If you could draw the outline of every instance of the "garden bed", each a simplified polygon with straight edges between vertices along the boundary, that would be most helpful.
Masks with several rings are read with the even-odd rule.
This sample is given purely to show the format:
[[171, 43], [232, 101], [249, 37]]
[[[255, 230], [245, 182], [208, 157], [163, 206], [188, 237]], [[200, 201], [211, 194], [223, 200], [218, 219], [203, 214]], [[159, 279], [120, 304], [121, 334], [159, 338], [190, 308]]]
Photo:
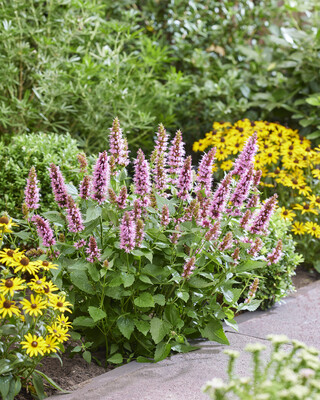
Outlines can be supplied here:
[[[47, 358], [43, 360], [43, 365], [39, 369], [52, 379], [65, 390], [70, 391], [74, 390], [80, 386], [86, 381], [92, 378], [100, 375], [113, 369], [113, 367], [104, 368], [98, 365], [94, 361], [89, 364], [78, 354], [75, 354], [73, 358], [67, 353], [61, 355], [63, 362], [63, 366], [61, 366], [60, 361], [55, 358]], [[296, 274], [293, 278], [293, 282], [297, 290], [298, 289], [308, 285], [320, 279], [320, 274], [313, 270], [308, 270], [301, 266], [296, 269]], [[32, 396], [24, 391], [23, 391], [15, 398], [18, 400], [33, 400]], [[49, 387], [46, 391], [48, 396], [58, 393], [55, 389]], [[103, 354], [96, 353], [95, 357], [103, 363]]]

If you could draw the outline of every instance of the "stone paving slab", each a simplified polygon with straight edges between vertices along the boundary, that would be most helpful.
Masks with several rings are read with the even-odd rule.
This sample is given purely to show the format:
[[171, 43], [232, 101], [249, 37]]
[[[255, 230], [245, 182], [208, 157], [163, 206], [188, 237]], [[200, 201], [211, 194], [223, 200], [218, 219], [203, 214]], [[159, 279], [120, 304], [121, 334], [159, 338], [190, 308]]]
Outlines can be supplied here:
[[[320, 280], [301, 289], [280, 305], [278, 305], [267, 311], [258, 311], [241, 315], [237, 319], [239, 326], [239, 334], [226, 328], [226, 333], [231, 345], [227, 346], [208, 341], [198, 341], [200, 349], [191, 353], [175, 355], [156, 364], [139, 363], [133, 362], [85, 382], [82, 386], [69, 395], [56, 395], [49, 398], [51, 400], [205, 400], [210, 398], [201, 393], [201, 388], [204, 383], [214, 377], [226, 378], [227, 357], [222, 351], [229, 348], [242, 352], [247, 343], [263, 343], [270, 347], [269, 342], [265, 340], [265, 336], [271, 333], [286, 334], [291, 338], [303, 341], [309, 345], [320, 347]], [[245, 351], [237, 361], [237, 374], [242, 375], [248, 375], [250, 367], [250, 356]]]

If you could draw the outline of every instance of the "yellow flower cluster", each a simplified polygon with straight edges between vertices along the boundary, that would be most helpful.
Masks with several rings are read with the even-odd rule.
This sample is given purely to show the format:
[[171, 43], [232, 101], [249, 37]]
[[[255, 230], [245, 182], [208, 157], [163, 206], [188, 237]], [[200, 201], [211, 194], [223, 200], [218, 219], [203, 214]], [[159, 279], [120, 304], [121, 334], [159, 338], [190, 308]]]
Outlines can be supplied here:
[[28, 333], [24, 335], [24, 340], [20, 340], [20, 345], [30, 357], [44, 356], [48, 354], [57, 352], [60, 348], [60, 344], [67, 340], [69, 336], [68, 331], [71, 325], [64, 313], [65, 312], [71, 312], [70, 308], [71, 304], [66, 299], [66, 297], [53, 293], [59, 290], [52, 282], [47, 280], [45, 272], [51, 269], [56, 269], [57, 265], [45, 260], [31, 261], [25, 254], [25, 252], [18, 249], [4, 248], [0, 252], [0, 261], [3, 265], [0, 282], [0, 325], [9, 322], [16, 324], [28, 324]]
[[293, 130], [277, 123], [271, 123], [263, 121], [252, 121], [245, 119], [232, 124], [228, 122], [222, 123], [214, 122], [212, 131], [206, 134], [205, 138], [201, 139], [193, 144], [193, 151], [203, 151], [209, 147], [216, 147], [216, 159], [222, 170], [227, 171], [231, 169], [236, 156], [242, 149], [246, 140], [256, 132], [257, 133], [259, 149], [255, 159], [255, 169], [262, 171], [262, 178], [260, 184], [266, 192], [275, 189], [279, 195], [279, 202], [281, 206], [281, 216], [293, 221], [292, 232], [297, 235], [309, 234], [316, 239], [320, 239], [320, 226], [317, 222], [320, 211], [320, 147], [312, 149], [311, 142], [304, 137], [299, 135], [297, 130]]

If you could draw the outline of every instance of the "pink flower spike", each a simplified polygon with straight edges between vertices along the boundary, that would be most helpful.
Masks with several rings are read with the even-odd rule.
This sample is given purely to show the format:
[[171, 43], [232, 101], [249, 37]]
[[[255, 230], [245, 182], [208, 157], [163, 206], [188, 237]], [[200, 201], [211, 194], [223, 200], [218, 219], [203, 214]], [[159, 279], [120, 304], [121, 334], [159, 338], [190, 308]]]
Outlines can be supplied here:
[[55, 199], [58, 205], [63, 208], [67, 206], [67, 201], [68, 195], [65, 183], [59, 167], [52, 163], [50, 165], [50, 172], [51, 184]]
[[114, 162], [116, 166], [117, 165], [126, 167], [129, 163], [128, 152], [128, 147], [126, 139], [123, 138], [122, 131], [120, 127], [120, 123], [118, 118], [116, 117], [113, 122], [109, 137], [110, 152], [114, 158]]
[[165, 227], [170, 223], [170, 219], [168, 206], [165, 204], [162, 208], [161, 221], [161, 225]]
[[140, 148], [137, 153], [137, 158], [134, 163], [134, 182], [135, 188], [134, 193], [135, 193], [141, 196], [147, 196], [150, 194], [151, 190], [150, 172], [149, 165], [144, 155], [143, 151]]
[[205, 190], [205, 195], [208, 196], [211, 192], [213, 176], [212, 171], [214, 163], [214, 157], [216, 152], [216, 148], [212, 148], [208, 153], [204, 154], [202, 158], [198, 168], [197, 179], [197, 184], [196, 191], [199, 191], [203, 189]]
[[190, 155], [185, 161], [180, 173], [179, 179], [177, 187], [178, 187], [179, 191], [177, 195], [180, 199], [185, 200], [189, 199], [190, 195], [190, 191], [192, 190], [192, 173], [191, 164], [192, 160]]
[[120, 193], [118, 197], [117, 198], [117, 204], [120, 209], [124, 209], [126, 207], [127, 195], [127, 190], [126, 186], [122, 186], [120, 190]]
[[79, 194], [82, 199], [86, 200], [90, 198], [91, 190], [91, 186], [92, 180], [91, 176], [87, 175], [85, 175], [81, 183], [80, 182]]
[[36, 225], [38, 236], [42, 239], [42, 243], [44, 247], [49, 247], [55, 244], [56, 242], [54, 238], [54, 234], [53, 231], [50, 226], [49, 222], [40, 216], [38, 215], [34, 215], [31, 219], [32, 222]]
[[68, 196], [67, 205], [67, 212], [68, 228], [70, 232], [74, 232], [75, 233], [83, 231], [84, 229], [83, 221], [80, 210], [71, 196]]
[[185, 264], [183, 268], [182, 278], [189, 279], [190, 275], [191, 277], [192, 272], [195, 268], [195, 263], [196, 259], [195, 256], [192, 256]]
[[247, 141], [243, 149], [235, 161], [234, 166], [232, 173], [234, 175], [239, 175], [241, 176], [246, 172], [249, 167], [253, 165], [255, 155], [258, 149], [257, 142], [257, 133], [254, 133]]
[[268, 262], [268, 266], [275, 264], [282, 258], [283, 254], [282, 250], [283, 248], [283, 244], [281, 238], [277, 243], [276, 247], [274, 248], [272, 252], [267, 255]]
[[212, 217], [215, 218], [220, 218], [221, 214], [225, 212], [227, 203], [229, 199], [230, 193], [230, 184], [232, 175], [229, 172], [221, 182], [218, 187], [215, 191], [213, 195], [213, 198], [210, 207], [210, 212]]
[[94, 168], [93, 180], [92, 185], [92, 193], [91, 198], [95, 200], [100, 204], [101, 204], [106, 200], [109, 181], [109, 169], [107, 152], [99, 153], [97, 161]]
[[120, 248], [125, 250], [125, 252], [129, 253], [130, 251], [134, 249], [135, 245], [136, 233], [136, 225], [132, 217], [131, 213], [127, 212], [125, 212], [121, 222], [120, 229]]
[[97, 243], [93, 235], [89, 239], [89, 244], [86, 250], [86, 252], [89, 256], [86, 258], [88, 262], [93, 263], [97, 260], [98, 261], [102, 260], [101, 259], [101, 250], [98, 248]]
[[172, 183], [177, 183], [177, 178], [183, 165], [185, 152], [184, 147], [184, 143], [182, 140], [182, 134], [180, 130], [178, 130], [174, 138], [171, 142], [171, 146], [169, 150], [168, 162], [169, 170], [169, 174], [174, 176], [170, 179]]
[[25, 203], [29, 211], [30, 210], [35, 210], [39, 208], [39, 202], [40, 198], [38, 184], [37, 176], [35, 167], [33, 166], [32, 166], [29, 172], [27, 183], [24, 194], [25, 194]]
[[277, 194], [276, 194], [271, 197], [265, 201], [261, 208], [250, 229], [251, 234], [252, 233], [259, 234], [265, 232], [269, 224], [270, 219], [272, 214], [273, 214], [277, 200]]

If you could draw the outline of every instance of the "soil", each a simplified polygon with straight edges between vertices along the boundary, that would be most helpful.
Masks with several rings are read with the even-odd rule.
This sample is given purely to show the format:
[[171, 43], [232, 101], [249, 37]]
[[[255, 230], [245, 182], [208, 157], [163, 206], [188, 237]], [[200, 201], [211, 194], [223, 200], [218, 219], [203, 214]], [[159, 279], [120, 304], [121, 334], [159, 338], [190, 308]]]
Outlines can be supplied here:
[[[89, 379], [102, 374], [112, 369], [113, 367], [104, 368], [93, 361], [89, 364], [83, 359], [81, 355], [76, 354], [70, 359], [70, 354], [66, 353], [61, 356], [63, 362], [63, 366], [61, 366], [60, 361], [55, 358], [47, 358], [43, 360], [43, 365], [37, 369], [39, 369], [56, 382], [59, 386], [68, 391], [74, 390]], [[292, 279], [296, 289], [306, 286], [320, 279], [320, 274], [313, 270], [309, 270], [301, 266], [296, 269], [296, 274]], [[16, 400], [33, 400], [32, 396], [23, 389], [16, 398]], [[46, 386], [46, 393], [48, 397], [58, 392], [50, 387]], [[94, 356], [103, 363], [103, 354], [96, 353]]]

